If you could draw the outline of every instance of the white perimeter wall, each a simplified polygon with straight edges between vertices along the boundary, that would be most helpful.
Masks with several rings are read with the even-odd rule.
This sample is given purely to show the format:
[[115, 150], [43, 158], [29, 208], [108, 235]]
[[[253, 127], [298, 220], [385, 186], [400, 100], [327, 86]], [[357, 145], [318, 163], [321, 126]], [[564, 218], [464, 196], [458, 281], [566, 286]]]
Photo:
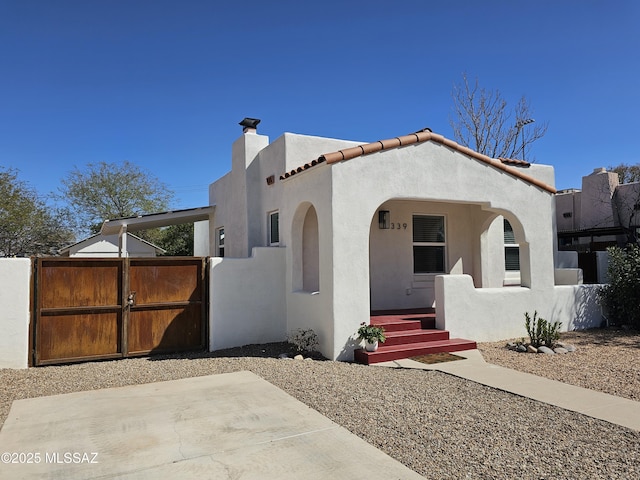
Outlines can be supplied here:
[[284, 341], [287, 333], [286, 320], [286, 304], [284, 291], [285, 279], [285, 248], [254, 248], [252, 258], [222, 258], [218, 257], [210, 259], [210, 351], [251, 344]]
[[0, 319], [0, 368], [12, 368], [19, 369], [28, 367], [28, 352], [30, 309], [30, 297], [31, 263], [30, 259], [0, 259], [0, 304], [1, 308]]
[[471, 277], [467, 275], [436, 276], [436, 301], [437, 328], [449, 330], [452, 337], [461, 337], [481, 341], [495, 341], [514, 338], [527, 337], [524, 314], [527, 311], [532, 317], [535, 310], [538, 315], [551, 322], [558, 321], [562, 322], [561, 332], [581, 329], [599, 327], [602, 321], [602, 317], [596, 294], [599, 285], [577, 285], [557, 286], [548, 289], [536, 290], [520, 287], [491, 288], [481, 289], [474, 288]]

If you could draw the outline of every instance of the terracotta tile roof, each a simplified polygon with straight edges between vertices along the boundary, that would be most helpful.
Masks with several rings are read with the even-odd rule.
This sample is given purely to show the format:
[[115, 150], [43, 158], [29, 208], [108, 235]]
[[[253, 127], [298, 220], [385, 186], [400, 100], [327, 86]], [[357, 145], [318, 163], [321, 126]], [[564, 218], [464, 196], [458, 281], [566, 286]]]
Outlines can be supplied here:
[[530, 163], [522, 160], [508, 159], [494, 159], [459, 144], [441, 135], [433, 133], [429, 128], [411, 134], [361, 145], [325, 154], [312, 161], [298, 168], [285, 173], [280, 176], [281, 181], [321, 163], [331, 164], [349, 160], [358, 157], [393, 148], [432, 141], [448, 147], [492, 166], [524, 181], [551, 193], [556, 193], [556, 189], [538, 179], [524, 173], [515, 167], [529, 167]]
[[527, 168], [531, 166], [531, 163], [523, 160], [517, 159], [498, 157], [498, 160], [507, 165]]

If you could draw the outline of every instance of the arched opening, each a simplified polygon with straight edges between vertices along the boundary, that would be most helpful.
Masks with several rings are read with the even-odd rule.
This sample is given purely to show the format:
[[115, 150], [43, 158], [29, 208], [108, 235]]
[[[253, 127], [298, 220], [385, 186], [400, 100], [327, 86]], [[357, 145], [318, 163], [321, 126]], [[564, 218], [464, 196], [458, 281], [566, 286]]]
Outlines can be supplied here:
[[317, 213], [314, 207], [310, 206], [305, 216], [302, 231], [302, 290], [310, 292], [319, 292], [319, 242]]
[[293, 257], [292, 286], [294, 291], [318, 292], [320, 283], [319, 280], [319, 232], [317, 212], [312, 204], [305, 202], [299, 206], [293, 218], [292, 231], [292, 249]]
[[522, 223], [508, 211], [494, 211], [490, 217], [485, 221], [481, 229], [481, 265], [482, 279], [481, 286], [485, 288], [493, 288], [505, 286], [530, 286], [530, 271], [529, 246], [526, 240]]

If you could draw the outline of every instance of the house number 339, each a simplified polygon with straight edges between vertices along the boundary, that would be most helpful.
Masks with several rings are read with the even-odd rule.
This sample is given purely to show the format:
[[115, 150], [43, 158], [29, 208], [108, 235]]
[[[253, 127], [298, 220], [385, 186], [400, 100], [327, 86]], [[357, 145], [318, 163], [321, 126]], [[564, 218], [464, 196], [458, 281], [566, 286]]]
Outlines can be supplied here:
[[397, 230], [405, 229], [406, 231], [407, 227], [407, 223], [399, 224], [401, 223], [391, 223], [391, 229], [399, 229]]

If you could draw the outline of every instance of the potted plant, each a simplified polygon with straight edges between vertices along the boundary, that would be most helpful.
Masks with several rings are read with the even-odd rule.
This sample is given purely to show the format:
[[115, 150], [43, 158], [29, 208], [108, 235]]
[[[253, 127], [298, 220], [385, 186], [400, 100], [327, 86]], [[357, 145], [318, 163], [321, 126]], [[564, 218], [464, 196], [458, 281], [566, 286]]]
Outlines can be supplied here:
[[384, 327], [372, 325], [368, 325], [363, 322], [359, 328], [357, 332], [359, 338], [365, 340], [365, 347], [366, 351], [372, 352], [377, 350], [379, 341], [381, 343], [385, 342], [386, 338], [385, 334]]

